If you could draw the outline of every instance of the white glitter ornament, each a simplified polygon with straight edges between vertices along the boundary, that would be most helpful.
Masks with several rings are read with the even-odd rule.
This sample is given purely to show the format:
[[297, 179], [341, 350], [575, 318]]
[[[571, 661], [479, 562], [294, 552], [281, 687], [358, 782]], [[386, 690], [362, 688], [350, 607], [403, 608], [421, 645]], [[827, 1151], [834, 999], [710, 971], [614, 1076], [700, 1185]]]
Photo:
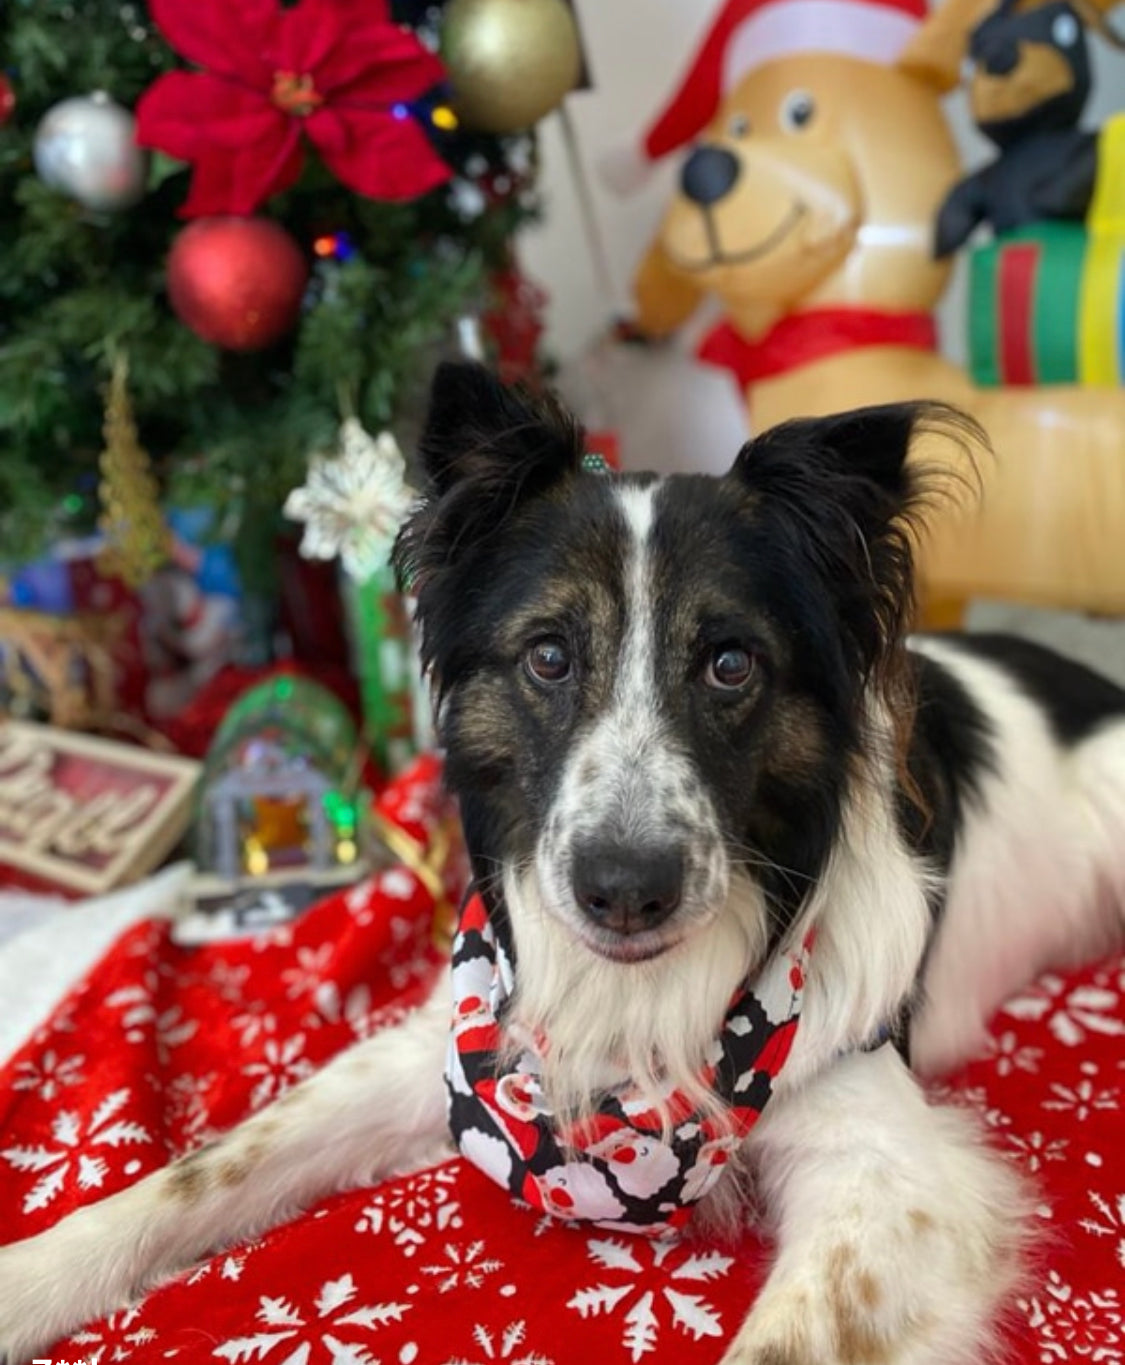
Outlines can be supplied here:
[[67, 195], [94, 212], [114, 212], [130, 207], [144, 195], [149, 155], [135, 144], [135, 120], [131, 112], [114, 102], [104, 91], [68, 98], [50, 108], [40, 122], [34, 137], [33, 154], [37, 172], [46, 185]]
[[395, 538], [416, 496], [405, 480], [405, 460], [393, 436], [386, 431], [374, 439], [355, 418], [347, 418], [341, 426], [338, 452], [311, 456], [306, 483], [289, 494], [283, 511], [288, 518], [306, 523], [299, 552], [306, 558], [328, 560], [339, 556], [349, 577], [363, 583], [388, 563]]

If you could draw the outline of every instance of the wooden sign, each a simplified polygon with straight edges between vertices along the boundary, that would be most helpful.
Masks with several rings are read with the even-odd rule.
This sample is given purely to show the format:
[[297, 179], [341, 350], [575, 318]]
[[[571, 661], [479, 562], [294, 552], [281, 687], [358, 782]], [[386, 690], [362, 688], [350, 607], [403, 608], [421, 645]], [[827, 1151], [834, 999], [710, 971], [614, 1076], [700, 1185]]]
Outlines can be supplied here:
[[0, 724], [0, 861], [85, 894], [100, 894], [152, 871], [185, 833], [190, 817], [191, 797], [201, 769], [196, 762], [39, 725], [10, 721]]

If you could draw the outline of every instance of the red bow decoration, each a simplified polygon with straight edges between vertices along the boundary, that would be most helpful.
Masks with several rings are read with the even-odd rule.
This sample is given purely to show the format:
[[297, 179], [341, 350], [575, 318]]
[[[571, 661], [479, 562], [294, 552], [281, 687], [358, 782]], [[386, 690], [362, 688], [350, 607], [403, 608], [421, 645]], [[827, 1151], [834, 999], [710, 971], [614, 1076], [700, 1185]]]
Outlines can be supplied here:
[[278, 0], [151, 0], [152, 16], [172, 47], [204, 70], [167, 72], [144, 93], [137, 107], [137, 142], [193, 164], [191, 191], [181, 212], [184, 217], [249, 213], [269, 197], [292, 186], [301, 174], [306, 137], [339, 180], [358, 193], [377, 199], [412, 199], [448, 180], [450, 173], [405, 105], [444, 79], [444, 67], [409, 31], [391, 22], [386, 0], [304, 0], [284, 10]]

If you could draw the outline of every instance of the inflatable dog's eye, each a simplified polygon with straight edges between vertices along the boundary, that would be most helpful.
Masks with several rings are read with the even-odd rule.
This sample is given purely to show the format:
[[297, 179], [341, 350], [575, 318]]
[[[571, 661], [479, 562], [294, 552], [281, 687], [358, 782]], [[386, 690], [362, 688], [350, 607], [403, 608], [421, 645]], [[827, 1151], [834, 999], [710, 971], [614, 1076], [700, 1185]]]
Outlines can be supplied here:
[[785, 131], [801, 131], [809, 125], [815, 115], [815, 103], [808, 91], [796, 90], [787, 95], [781, 107], [779, 118], [780, 124]]
[[1058, 47], [1063, 48], [1071, 46], [1076, 42], [1079, 35], [1079, 26], [1076, 18], [1073, 14], [1061, 13], [1054, 20], [1051, 27], [1051, 34], [1052, 40]]
[[736, 138], [741, 138], [746, 136], [750, 130], [750, 122], [748, 117], [744, 114], [735, 114], [730, 120], [728, 126], [728, 131], [731, 137]]

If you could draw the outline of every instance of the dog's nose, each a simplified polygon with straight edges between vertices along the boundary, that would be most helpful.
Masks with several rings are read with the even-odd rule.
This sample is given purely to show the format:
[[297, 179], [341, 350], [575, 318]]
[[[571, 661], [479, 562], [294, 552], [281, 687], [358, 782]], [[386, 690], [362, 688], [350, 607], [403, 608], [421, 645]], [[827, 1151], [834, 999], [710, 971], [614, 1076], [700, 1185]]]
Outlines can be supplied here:
[[686, 197], [703, 206], [711, 205], [725, 196], [737, 181], [740, 170], [740, 160], [731, 152], [724, 148], [704, 145], [695, 149], [686, 160], [681, 173], [681, 188]]
[[680, 903], [684, 874], [683, 859], [679, 850], [662, 848], [630, 848], [607, 844], [596, 844], [581, 849], [575, 853], [572, 870], [572, 885], [577, 902], [587, 916], [600, 927], [626, 936], [655, 928], [669, 917]]
[[1017, 66], [1019, 62], [1018, 42], [1010, 39], [998, 38], [981, 44], [973, 54], [974, 59], [982, 66], [988, 75], [997, 77], [1009, 75]]

